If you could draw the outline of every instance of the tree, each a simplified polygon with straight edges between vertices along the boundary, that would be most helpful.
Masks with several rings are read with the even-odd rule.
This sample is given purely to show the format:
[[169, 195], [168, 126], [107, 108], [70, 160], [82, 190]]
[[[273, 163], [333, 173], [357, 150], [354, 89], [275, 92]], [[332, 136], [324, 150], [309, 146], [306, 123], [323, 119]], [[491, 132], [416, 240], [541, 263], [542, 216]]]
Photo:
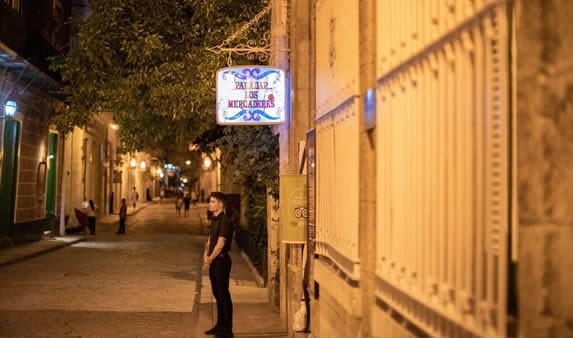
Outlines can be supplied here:
[[[219, 44], [267, 5], [267, 1], [251, 0], [90, 0], [92, 14], [88, 19], [76, 18], [72, 21], [77, 31], [77, 43], [68, 55], [54, 60], [51, 68], [60, 71], [69, 95], [68, 101], [70, 108], [57, 114], [53, 120], [60, 132], [67, 133], [75, 126], [85, 127], [95, 112], [114, 112], [114, 121], [120, 125], [119, 136], [124, 151], [148, 151], [152, 149], [161, 156], [167, 146], [190, 141], [214, 125], [215, 97], [214, 83], [216, 70], [226, 65], [226, 56], [212, 53], [205, 49]], [[268, 29], [268, 22], [261, 27], [249, 30], [249, 34], [258, 37]]]

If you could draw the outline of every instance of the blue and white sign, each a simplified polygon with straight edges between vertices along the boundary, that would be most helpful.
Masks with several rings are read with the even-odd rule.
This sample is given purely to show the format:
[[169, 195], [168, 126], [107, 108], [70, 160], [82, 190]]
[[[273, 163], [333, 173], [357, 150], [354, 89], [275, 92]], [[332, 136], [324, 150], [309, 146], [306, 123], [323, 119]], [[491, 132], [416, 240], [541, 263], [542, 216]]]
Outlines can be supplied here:
[[221, 125], [258, 125], [279, 124], [285, 121], [285, 90], [285, 75], [283, 70], [277, 68], [262, 66], [241, 66], [220, 69], [217, 73], [217, 123]]

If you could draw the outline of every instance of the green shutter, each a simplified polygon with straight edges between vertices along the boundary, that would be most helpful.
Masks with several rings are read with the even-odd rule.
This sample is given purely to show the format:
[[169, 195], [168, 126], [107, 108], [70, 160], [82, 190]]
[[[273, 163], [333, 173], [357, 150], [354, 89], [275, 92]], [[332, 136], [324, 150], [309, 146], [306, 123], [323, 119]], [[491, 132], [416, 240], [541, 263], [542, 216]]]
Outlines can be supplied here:
[[57, 188], [56, 190], [57, 172], [57, 155], [58, 135], [54, 133], [50, 133], [48, 141], [48, 167], [47, 180], [46, 203], [46, 210], [51, 213], [56, 214], [56, 196]]
[[18, 155], [20, 127], [19, 121], [13, 120], [6, 120], [5, 124], [3, 146], [4, 152], [3, 156], [0, 180], [0, 238], [7, 238], [11, 237], [14, 218], [18, 165]]

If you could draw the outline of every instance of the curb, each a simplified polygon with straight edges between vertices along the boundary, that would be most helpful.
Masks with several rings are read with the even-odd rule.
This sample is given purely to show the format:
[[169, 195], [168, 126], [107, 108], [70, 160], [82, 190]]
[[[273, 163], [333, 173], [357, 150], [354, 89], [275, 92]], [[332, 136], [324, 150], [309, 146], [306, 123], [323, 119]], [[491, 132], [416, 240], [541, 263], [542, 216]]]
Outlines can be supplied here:
[[265, 282], [264, 278], [260, 275], [255, 267], [252, 263], [247, 255], [243, 251], [239, 249], [242, 257], [246, 262], [255, 278], [258, 287], [263, 288], [265, 287]]
[[4, 261], [0, 261], [0, 268], [32, 258], [39, 256], [43, 254], [58, 250], [71, 245], [76, 244], [80, 242], [87, 241], [87, 237], [83, 237], [67, 242], [63, 242], [55, 246], [41, 249], [35, 252]]

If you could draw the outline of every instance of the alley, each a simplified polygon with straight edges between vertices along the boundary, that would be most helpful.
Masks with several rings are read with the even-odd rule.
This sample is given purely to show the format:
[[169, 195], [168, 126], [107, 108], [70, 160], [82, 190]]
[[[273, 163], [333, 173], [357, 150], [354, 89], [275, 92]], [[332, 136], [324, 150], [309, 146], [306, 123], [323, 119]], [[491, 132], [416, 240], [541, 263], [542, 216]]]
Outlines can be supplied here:
[[128, 219], [127, 235], [115, 235], [115, 225], [98, 225], [96, 235], [81, 243], [0, 269], [0, 336], [28, 336], [32, 335], [53, 336], [71, 335], [79, 336], [191, 336], [195, 331], [197, 319], [196, 303], [201, 281], [200, 259], [204, 240], [198, 212], [205, 209], [192, 208], [190, 218], [177, 217], [172, 203], [153, 203]]

